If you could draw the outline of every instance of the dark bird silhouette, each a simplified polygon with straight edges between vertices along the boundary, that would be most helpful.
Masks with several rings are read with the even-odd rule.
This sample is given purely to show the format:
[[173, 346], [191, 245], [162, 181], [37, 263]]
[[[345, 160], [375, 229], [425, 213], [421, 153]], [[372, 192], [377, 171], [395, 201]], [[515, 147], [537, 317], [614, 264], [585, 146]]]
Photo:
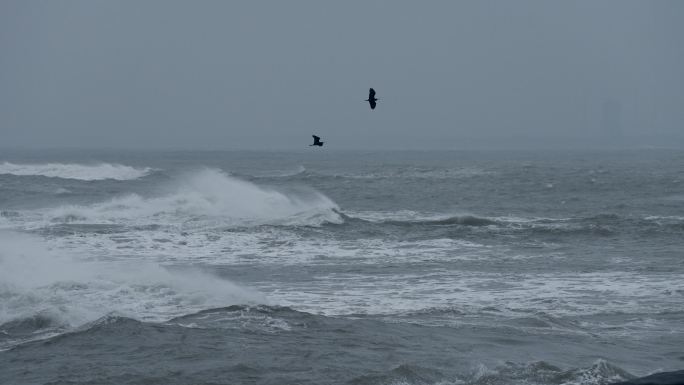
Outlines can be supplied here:
[[369, 95], [368, 99], [365, 100], [368, 101], [371, 109], [375, 109], [376, 105], [376, 101], [378, 100], [380, 100], [375, 98], [375, 90], [372, 88], [370, 88], [369, 91]]
[[317, 135], [312, 135], [313, 139], [314, 139], [314, 143], [309, 146], [323, 146], [324, 142], [320, 141], [320, 137], [316, 136]]

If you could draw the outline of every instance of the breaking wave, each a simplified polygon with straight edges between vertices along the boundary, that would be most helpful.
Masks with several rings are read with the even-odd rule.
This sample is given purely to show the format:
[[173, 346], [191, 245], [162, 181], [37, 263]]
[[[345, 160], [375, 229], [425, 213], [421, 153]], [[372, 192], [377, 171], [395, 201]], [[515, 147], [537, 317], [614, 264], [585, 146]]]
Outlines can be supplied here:
[[176, 224], [210, 226], [245, 226], [266, 224], [283, 225], [319, 225], [327, 222], [338, 223], [342, 221], [336, 204], [325, 196], [313, 190], [286, 192], [273, 190], [233, 177], [214, 169], [206, 169], [182, 177], [169, 194], [155, 197], [144, 197], [136, 194], [132, 194], [88, 206], [64, 206], [51, 210], [48, 214], [48, 220], [53, 223], [87, 223], [132, 225], [167, 224]]
[[83, 164], [71, 164], [57, 163], [35, 164], [17, 164], [5, 162], [0, 165], [0, 174], [9, 174], [19, 176], [42, 176], [56, 178], [83, 180], [87, 181], [112, 179], [115, 180], [130, 180], [142, 177], [153, 171], [150, 167], [136, 168], [119, 164], [102, 163], [89, 165]]

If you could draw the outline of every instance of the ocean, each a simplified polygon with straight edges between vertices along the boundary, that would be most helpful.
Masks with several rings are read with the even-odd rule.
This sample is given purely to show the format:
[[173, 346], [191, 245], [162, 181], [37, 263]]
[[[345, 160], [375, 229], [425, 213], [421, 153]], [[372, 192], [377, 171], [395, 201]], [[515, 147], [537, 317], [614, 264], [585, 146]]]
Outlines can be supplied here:
[[552, 151], [339, 151], [325, 147], [291, 152], [263, 151], [3, 150], [0, 154], [0, 384], [606, 384], [684, 367], [684, 152], [672, 150]]

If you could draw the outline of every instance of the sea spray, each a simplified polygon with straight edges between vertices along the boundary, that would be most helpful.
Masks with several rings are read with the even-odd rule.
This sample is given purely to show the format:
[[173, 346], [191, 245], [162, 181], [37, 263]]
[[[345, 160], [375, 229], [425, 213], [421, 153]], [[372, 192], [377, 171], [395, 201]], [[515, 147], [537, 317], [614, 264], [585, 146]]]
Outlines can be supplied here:
[[38, 315], [47, 316], [64, 326], [75, 327], [113, 312], [141, 320], [163, 321], [195, 310], [239, 304], [264, 304], [269, 302], [264, 296], [253, 290], [236, 285], [229, 281], [196, 269], [173, 269], [143, 261], [87, 261], [50, 250], [41, 239], [31, 235], [13, 232], [0, 232], [0, 296], [3, 300], [0, 309], [0, 325], [13, 321], [32, 318]]

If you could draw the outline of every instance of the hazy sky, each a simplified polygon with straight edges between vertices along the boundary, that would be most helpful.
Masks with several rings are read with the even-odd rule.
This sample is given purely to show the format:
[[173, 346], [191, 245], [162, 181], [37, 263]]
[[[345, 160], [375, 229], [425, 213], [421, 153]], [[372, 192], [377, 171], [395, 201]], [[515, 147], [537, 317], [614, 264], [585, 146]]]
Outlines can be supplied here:
[[[245, 149], [272, 148], [306, 148], [315, 132], [332, 148], [450, 148], [571, 145], [580, 147], [621, 143], [644, 145], [684, 145], [684, 1], [561, 1], [547, 0], [397, 1], [345, 0], [273, 1], [65, 0], [60, 1], [0, 0], [0, 147], [125, 147]], [[372, 112], [365, 101], [369, 86], [377, 89], [378, 107]]]

